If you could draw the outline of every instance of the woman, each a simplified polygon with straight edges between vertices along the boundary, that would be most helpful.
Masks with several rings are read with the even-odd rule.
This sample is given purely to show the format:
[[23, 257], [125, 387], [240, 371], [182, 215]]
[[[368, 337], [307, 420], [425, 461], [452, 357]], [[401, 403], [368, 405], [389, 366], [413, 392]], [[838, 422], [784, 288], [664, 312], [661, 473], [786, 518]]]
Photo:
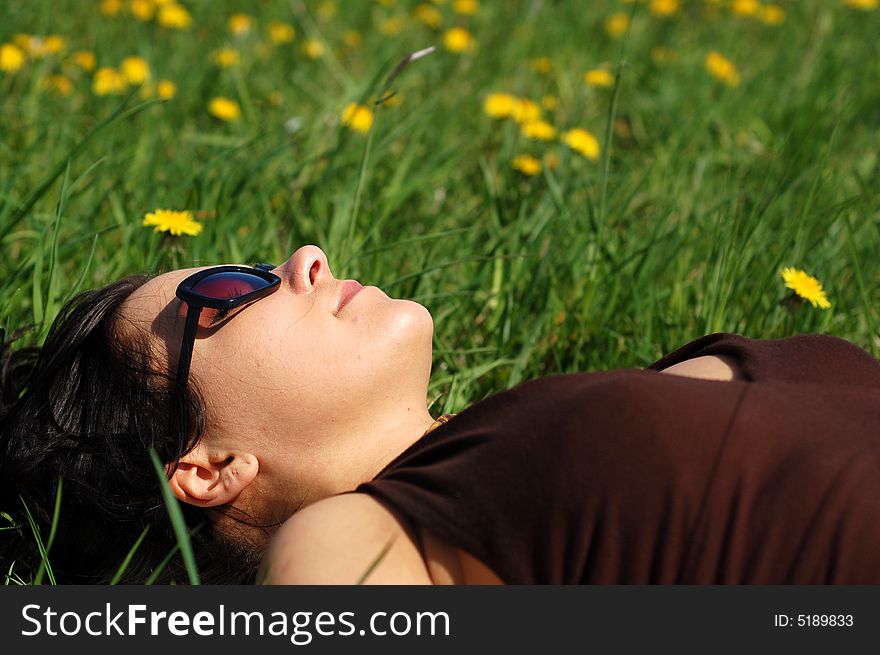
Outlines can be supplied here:
[[695, 583], [880, 582], [880, 462], [880, 363], [845, 340], [815, 335], [763, 342], [717, 333], [694, 341], [647, 368], [553, 376], [525, 383], [435, 422], [426, 407], [433, 327], [430, 312], [415, 302], [388, 298], [380, 289], [334, 278], [322, 250], [306, 245], [279, 267], [206, 267], [126, 279], [78, 299], [62, 311], [39, 354], [23, 350], [4, 359], [2, 445], [3, 508], [19, 495], [47, 537], [61, 476], [60, 511], [49, 558], [61, 579], [78, 582], [110, 580], [137, 539], [143, 539], [121, 579], [183, 579], [180, 563], [163, 564], [175, 544], [148, 455], [151, 446], [165, 465], [171, 489], [186, 509], [203, 580], [250, 582], [264, 553], [259, 580], [277, 583]]

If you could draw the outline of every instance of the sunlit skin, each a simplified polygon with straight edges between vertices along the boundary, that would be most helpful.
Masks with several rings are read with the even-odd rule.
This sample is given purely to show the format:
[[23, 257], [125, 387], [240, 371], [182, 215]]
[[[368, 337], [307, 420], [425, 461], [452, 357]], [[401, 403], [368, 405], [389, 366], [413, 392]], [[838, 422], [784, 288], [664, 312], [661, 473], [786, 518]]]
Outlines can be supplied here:
[[[189, 382], [198, 386], [207, 407], [208, 425], [196, 449], [183, 458], [170, 483], [179, 499], [202, 507], [232, 502], [265, 519], [282, 520], [299, 508], [372, 479], [388, 462], [421, 437], [434, 420], [427, 409], [427, 388], [431, 366], [433, 320], [427, 309], [414, 301], [391, 298], [375, 286], [366, 286], [335, 313], [343, 281], [333, 276], [324, 252], [312, 245], [301, 247], [273, 272], [282, 278], [280, 288], [211, 329], [200, 328], [195, 339]], [[153, 278], [130, 296], [120, 310], [123, 329], [145, 329], [155, 350], [155, 365], [175, 371], [187, 307], [174, 296], [178, 284], [201, 267], [173, 271]]]

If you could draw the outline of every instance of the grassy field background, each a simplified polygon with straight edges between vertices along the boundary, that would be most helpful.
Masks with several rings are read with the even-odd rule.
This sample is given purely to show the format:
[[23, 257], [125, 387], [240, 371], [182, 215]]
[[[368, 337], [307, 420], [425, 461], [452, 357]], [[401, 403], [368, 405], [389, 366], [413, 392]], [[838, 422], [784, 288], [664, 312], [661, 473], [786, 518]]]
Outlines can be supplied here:
[[[30, 343], [41, 339], [60, 305], [78, 289], [99, 286], [126, 274], [226, 262], [284, 261], [302, 243], [323, 247], [336, 277], [351, 277], [425, 304], [435, 317], [435, 363], [430, 395], [433, 412], [452, 411], [524, 380], [548, 374], [646, 365], [685, 342], [715, 330], [767, 338], [814, 331], [843, 336], [877, 356], [880, 200], [880, 13], [872, 0], [801, 0], [771, 4], [752, 2], [541, 2], [272, 1], [188, 0], [182, 3], [51, 0], [0, 3], [0, 43], [8, 45], [0, 62], [0, 306], [5, 330], [36, 324]], [[556, 134], [550, 139], [527, 138], [516, 119], [489, 117], [484, 104], [493, 92], [533, 101]], [[822, 281], [832, 307], [785, 306], [784, 266], [799, 267]], [[156, 208], [189, 210], [204, 229], [196, 236], [159, 234], [141, 223]], [[95, 85], [99, 68], [118, 69], [130, 57], [142, 58], [149, 71], [140, 83], [137, 61], [116, 93]], [[393, 81], [385, 102], [374, 104], [390, 71], [407, 53], [430, 46], [437, 51], [413, 62]], [[561, 137], [573, 128], [588, 130], [600, 144], [594, 159], [567, 146]], [[367, 133], [341, 120], [349, 103], [361, 103], [374, 113]], [[217, 118], [208, 108], [216, 96], [231, 99], [240, 113], [233, 121]], [[714, 76], [705, 63], [713, 51], [731, 63], [725, 79]], [[515, 157], [527, 154], [541, 163], [532, 176], [514, 168]], [[585, 73], [598, 68], [610, 73], [612, 86], [588, 84]], [[191, 23], [174, 27], [167, 7], [183, 7]]]

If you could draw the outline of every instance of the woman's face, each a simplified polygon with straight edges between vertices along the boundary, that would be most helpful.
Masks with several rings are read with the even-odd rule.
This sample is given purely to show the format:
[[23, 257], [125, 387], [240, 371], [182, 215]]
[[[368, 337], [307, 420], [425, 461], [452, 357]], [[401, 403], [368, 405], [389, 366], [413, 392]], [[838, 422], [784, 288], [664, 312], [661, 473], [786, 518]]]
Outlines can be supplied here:
[[[414, 301], [391, 298], [375, 286], [363, 286], [339, 308], [343, 293], [356, 286], [333, 277], [325, 254], [316, 246], [303, 246], [274, 271], [282, 280], [279, 288], [208, 331], [200, 327], [195, 340], [189, 381], [197, 385], [206, 403], [208, 426], [202, 439], [210, 444], [246, 449], [258, 458], [265, 493], [313, 499], [348, 489], [375, 473], [401, 446], [376, 433], [383, 421], [403, 416], [420, 427], [429, 417], [426, 398], [430, 372], [433, 320], [427, 309]], [[174, 295], [179, 282], [202, 267], [169, 272], [151, 279], [129, 297], [119, 313], [125, 321], [147, 330], [159, 364], [174, 373], [188, 307]]]

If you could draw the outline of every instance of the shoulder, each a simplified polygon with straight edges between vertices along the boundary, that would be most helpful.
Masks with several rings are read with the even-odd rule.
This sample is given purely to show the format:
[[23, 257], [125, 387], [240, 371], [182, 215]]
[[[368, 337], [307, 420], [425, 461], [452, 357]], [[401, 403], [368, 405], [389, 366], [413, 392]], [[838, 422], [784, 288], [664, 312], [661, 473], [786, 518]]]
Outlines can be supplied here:
[[427, 568], [416, 546], [390, 512], [366, 494], [349, 493], [330, 497], [316, 502], [300, 510], [285, 522], [272, 539], [264, 558], [258, 580], [270, 584], [432, 584]]
[[702, 379], [727, 381], [745, 379], [741, 368], [733, 357], [726, 355], [704, 355], [687, 359], [671, 366], [660, 369], [661, 373], [671, 374]]

